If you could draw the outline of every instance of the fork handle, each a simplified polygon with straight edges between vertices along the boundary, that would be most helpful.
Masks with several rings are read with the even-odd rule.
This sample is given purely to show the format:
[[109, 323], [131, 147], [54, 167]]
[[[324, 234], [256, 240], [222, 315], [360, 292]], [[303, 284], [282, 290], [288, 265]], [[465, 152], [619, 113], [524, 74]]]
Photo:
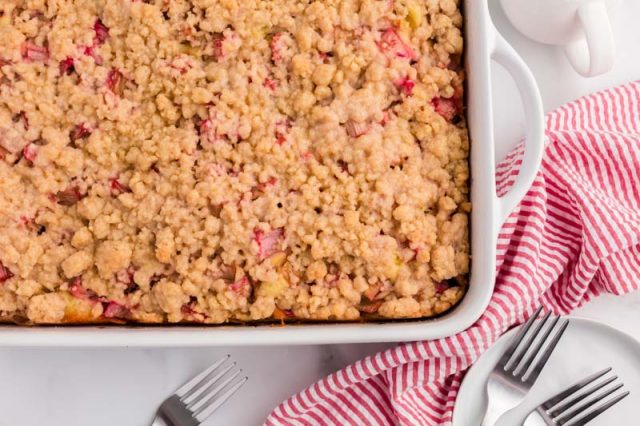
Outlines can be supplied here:
[[498, 398], [491, 392], [486, 391], [485, 395], [487, 396], [487, 408], [483, 419], [479, 426], [494, 426], [502, 415], [508, 410], [508, 408], [499, 402], [504, 402], [499, 398]]
[[497, 407], [491, 404], [489, 404], [486, 412], [484, 418], [479, 426], [494, 426], [497, 422], [504, 412]]

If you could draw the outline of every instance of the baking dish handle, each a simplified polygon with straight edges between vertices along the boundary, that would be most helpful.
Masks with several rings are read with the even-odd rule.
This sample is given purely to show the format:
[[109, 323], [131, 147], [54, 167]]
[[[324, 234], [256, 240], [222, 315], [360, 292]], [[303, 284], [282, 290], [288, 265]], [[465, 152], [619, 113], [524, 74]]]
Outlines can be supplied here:
[[498, 226], [500, 227], [530, 188], [541, 164], [544, 147], [544, 132], [545, 122], [542, 102], [535, 78], [523, 60], [503, 37], [496, 32], [496, 36], [492, 59], [504, 67], [512, 76], [520, 93], [525, 115], [525, 125], [524, 154], [518, 174], [513, 185], [508, 193], [498, 198], [498, 202], [500, 213]]

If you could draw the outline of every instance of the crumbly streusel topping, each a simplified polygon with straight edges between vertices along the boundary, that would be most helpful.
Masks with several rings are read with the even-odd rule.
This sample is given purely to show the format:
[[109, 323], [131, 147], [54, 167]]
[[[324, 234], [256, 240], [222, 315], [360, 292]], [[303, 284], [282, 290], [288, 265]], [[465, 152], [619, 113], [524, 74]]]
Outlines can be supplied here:
[[371, 315], [390, 318], [430, 316], [445, 311], [462, 296], [469, 262], [468, 221], [468, 139], [462, 108], [463, 83], [460, 0], [3, 0], [0, 4], [0, 319], [44, 323], [126, 320], [149, 322], [222, 322], [286, 318], [352, 320]]

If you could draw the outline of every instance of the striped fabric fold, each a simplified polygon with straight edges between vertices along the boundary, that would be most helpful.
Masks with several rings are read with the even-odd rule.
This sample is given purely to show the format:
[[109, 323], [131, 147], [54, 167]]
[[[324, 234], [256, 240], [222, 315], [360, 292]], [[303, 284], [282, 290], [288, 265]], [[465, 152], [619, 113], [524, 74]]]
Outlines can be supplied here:
[[[477, 359], [509, 328], [525, 320], [535, 307], [542, 305], [560, 314], [566, 314], [602, 293], [623, 294], [640, 288], [640, 110], [640, 82], [633, 82], [619, 87], [590, 95], [562, 107], [547, 116], [547, 145], [541, 169], [531, 189], [503, 226], [498, 241], [498, 272], [495, 291], [487, 310], [474, 325], [459, 334], [436, 340], [408, 343], [366, 358], [332, 374], [285, 401], [275, 408], [266, 421], [268, 425], [450, 425], [456, 396], [465, 371]], [[499, 165], [496, 176], [499, 192], [506, 192], [517, 173], [522, 153], [521, 145]]]

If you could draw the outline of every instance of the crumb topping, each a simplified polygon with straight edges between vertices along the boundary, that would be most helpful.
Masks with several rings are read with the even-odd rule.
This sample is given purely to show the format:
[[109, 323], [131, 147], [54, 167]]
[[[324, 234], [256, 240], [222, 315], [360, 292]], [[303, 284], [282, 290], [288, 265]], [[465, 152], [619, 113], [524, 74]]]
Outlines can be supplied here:
[[446, 311], [463, 296], [469, 266], [468, 137], [463, 109], [462, 22], [459, 0], [5, 0], [0, 3], [0, 320], [26, 323], [117, 322], [184, 322], [217, 323], [264, 320], [342, 320], [427, 317]]

